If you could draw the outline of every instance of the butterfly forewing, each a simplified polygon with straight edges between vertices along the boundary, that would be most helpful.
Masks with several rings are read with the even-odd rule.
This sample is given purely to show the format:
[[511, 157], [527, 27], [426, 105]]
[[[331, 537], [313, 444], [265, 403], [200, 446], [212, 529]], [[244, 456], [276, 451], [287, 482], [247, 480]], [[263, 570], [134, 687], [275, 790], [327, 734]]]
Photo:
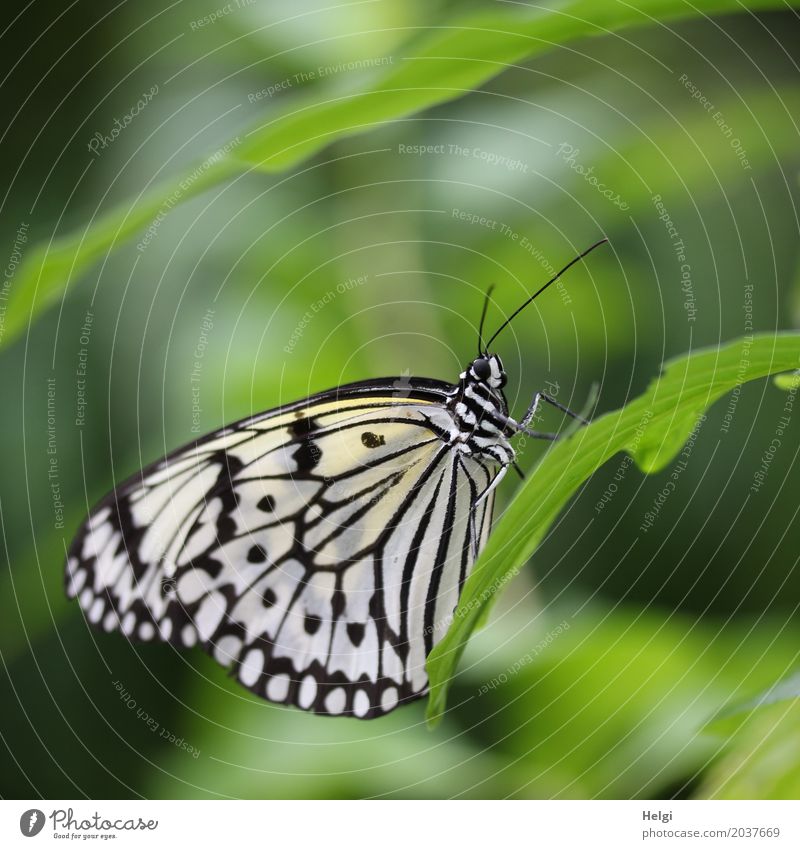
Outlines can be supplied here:
[[492, 497], [476, 503], [498, 472], [493, 460], [461, 454], [448, 445], [454, 421], [443, 405], [453, 387], [437, 381], [415, 380], [400, 389], [391, 381], [356, 384], [243, 421], [214, 434], [134, 476], [98, 505], [82, 527], [67, 557], [67, 593], [78, 598], [91, 624], [141, 640], [161, 639], [183, 647], [200, 644], [258, 696], [322, 713], [374, 717], [426, 693], [425, 657], [447, 630], [464, 581], [489, 530]]

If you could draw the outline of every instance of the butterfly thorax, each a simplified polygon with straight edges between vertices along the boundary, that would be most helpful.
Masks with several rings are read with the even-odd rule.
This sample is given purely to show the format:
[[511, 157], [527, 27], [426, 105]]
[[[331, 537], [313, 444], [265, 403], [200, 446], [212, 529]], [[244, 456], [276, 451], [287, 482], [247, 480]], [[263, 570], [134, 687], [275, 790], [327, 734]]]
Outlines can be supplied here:
[[492, 355], [476, 359], [461, 375], [447, 406], [454, 420], [456, 431], [453, 441], [462, 453], [470, 455], [477, 454], [491, 457], [503, 465], [509, 465], [514, 459], [514, 451], [507, 439], [513, 432], [508, 423], [508, 407], [502, 389], [506, 382], [506, 376], [499, 357]]

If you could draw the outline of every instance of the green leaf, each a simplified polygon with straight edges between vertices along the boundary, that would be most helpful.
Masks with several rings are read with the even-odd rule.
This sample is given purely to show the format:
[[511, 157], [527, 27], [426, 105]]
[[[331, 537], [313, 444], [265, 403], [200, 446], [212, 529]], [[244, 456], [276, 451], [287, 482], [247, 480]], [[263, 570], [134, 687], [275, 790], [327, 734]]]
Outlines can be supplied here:
[[[648, 0], [639, 4], [599, 3], [595, 0], [571, 0], [556, 10], [507, 4], [444, 23], [410, 47], [397, 63], [381, 69], [364, 91], [344, 93], [331, 99], [329, 90], [311, 97], [299, 107], [253, 130], [236, 155], [248, 162], [270, 171], [289, 167], [337, 139], [361, 133], [383, 123], [459, 97], [476, 88], [512, 65], [560, 44], [586, 36], [606, 35], [626, 27], [651, 24], [657, 20], [689, 16], [700, 12], [682, 0]], [[779, 6], [772, 0], [757, 0], [744, 3], [728, 0], [710, 0], [702, 4], [704, 13], [742, 12], [745, 8], [758, 9]]]
[[[363, 76], [360, 90], [343, 91], [335, 78], [330, 85], [316, 86], [311, 94], [270, 118], [241, 131], [223, 148], [231, 148], [231, 156], [214, 161], [199, 178], [191, 178], [208, 160], [161, 184], [137, 200], [117, 205], [83, 228], [30, 251], [21, 264], [11, 294], [0, 348], [18, 337], [30, 321], [65, 294], [70, 282], [175, 206], [227, 179], [238, 170], [233, 162], [274, 172], [289, 169], [336, 140], [352, 137], [386, 123], [457, 98], [477, 88], [513, 64], [577, 38], [607, 34], [628, 27], [692, 16], [800, 6], [800, 0], [710, 0], [695, 5], [682, 0], [643, 0], [639, 4], [599, 3], [595, 0], [570, 0], [555, 10], [506, 3], [435, 26], [398, 53], [397, 61]], [[179, 190], [189, 180], [189, 189]]]
[[[480, 618], [483, 605], [501, 590], [529, 558], [562, 508], [585, 480], [617, 452], [627, 451], [644, 471], [654, 472], [663, 468], [680, 449], [707, 408], [727, 392], [743, 382], [794, 368], [800, 363], [800, 333], [758, 335], [736, 340], [721, 348], [705, 349], [668, 362], [663, 373], [642, 395], [622, 409], [606, 415], [566, 439], [555, 444], [524, 484], [498, 523], [463, 590], [454, 619], [445, 637], [432, 651], [426, 664], [430, 681], [429, 722], [435, 725], [445, 709], [447, 690], [462, 652]], [[749, 349], [748, 366], [742, 367], [742, 349]]]

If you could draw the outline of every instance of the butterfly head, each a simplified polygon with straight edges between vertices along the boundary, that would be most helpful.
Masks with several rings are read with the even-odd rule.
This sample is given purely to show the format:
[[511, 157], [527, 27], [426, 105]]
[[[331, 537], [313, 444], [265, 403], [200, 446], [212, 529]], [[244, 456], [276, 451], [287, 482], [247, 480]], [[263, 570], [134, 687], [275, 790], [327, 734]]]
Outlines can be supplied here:
[[507, 379], [502, 362], [497, 355], [487, 353], [476, 358], [471, 364], [469, 370], [469, 377], [475, 381], [484, 384], [492, 389], [501, 389], [505, 386]]

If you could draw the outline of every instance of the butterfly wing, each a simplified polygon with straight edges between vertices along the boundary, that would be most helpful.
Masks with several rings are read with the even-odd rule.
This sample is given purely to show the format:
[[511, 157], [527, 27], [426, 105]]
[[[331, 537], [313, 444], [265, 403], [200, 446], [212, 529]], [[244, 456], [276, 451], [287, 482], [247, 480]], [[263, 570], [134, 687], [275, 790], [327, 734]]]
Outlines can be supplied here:
[[454, 424], [443, 404], [451, 387], [436, 381], [403, 382], [379, 381], [353, 385], [245, 420], [213, 434], [137, 474], [97, 505], [81, 528], [67, 556], [67, 594], [78, 599], [92, 625], [142, 640], [161, 639], [182, 647], [199, 644], [258, 696], [321, 713], [375, 717], [426, 693], [425, 657], [447, 630], [464, 581], [489, 531], [492, 497], [475, 504], [498, 470], [489, 460], [462, 455], [447, 445]]

